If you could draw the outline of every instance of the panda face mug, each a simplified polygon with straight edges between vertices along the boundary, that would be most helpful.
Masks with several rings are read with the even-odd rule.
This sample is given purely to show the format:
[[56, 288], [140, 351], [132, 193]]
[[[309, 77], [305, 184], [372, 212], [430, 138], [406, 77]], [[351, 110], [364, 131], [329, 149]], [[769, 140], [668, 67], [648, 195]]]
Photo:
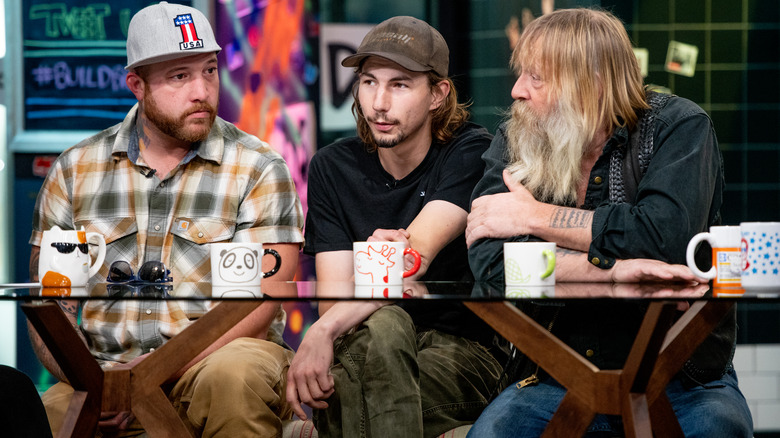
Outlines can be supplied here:
[[[219, 243], [211, 244], [212, 286], [224, 287], [237, 286], [260, 286], [262, 278], [270, 277], [276, 273], [281, 266], [282, 261], [279, 253], [272, 249], [263, 249], [262, 243], [245, 243], [233, 242], [231, 243]], [[276, 259], [275, 266], [267, 272], [262, 271], [262, 259], [263, 255], [271, 255]]]

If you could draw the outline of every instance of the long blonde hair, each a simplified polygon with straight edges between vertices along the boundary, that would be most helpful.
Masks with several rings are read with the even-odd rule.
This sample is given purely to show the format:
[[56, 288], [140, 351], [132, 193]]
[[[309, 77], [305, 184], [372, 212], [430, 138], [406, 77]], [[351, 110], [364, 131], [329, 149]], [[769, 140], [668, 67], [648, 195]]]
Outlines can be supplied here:
[[553, 99], [561, 97], [571, 102], [574, 111], [582, 117], [582, 124], [590, 141], [596, 133], [605, 128], [610, 132], [614, 126], [624, 126], [631, 130], [637, 122], [637, 110], [649, 108], [639, 66], [633, 51], [631, 43], [621, 21], [609, 12], [595, 9], [576, 8], [558, 10], [535, 19], [526, 27], [512, 55], [511, 65], [518, 73], [531, 66], [538, 68], [550, 87]]

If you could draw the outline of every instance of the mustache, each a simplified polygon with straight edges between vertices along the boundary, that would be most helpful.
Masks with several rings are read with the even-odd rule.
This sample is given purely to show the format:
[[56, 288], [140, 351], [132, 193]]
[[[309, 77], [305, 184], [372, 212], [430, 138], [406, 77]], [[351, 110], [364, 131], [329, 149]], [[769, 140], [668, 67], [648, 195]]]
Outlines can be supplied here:
[[382, 116], [374, 117], [370, 117], [366, 116], [366, 120], [371, 123], [393, 124], [397, 124], [399, 120], [387, 118]]
[[205, 111], [211, 114], [217, 113], [215, 108], [207, 102], [201, 102], [196, 104], [187, 111], [184, 115], [184, 117], [188, 116], [197, 112]]

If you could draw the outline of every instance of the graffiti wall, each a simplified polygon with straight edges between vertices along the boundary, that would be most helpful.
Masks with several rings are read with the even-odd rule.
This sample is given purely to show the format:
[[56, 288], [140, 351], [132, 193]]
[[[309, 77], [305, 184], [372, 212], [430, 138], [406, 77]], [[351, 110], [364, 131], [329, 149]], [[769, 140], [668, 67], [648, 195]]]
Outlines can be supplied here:
[[[292, 173], [305, 213], [308, 163], [316, 148], [316, 97], [318, 89], [318, 53], [319, 25], [316, 15], [318, 8], [316, 1], [294, 0], [221, 0], [216, 4], [215, 23], [218, 42], [223, 49], [220, 69], [221, 95], [219, 112], [221, 117], [236, 124], [239, 128], [267, 142], [284, 157]], [[288, 319], [284, 335], [287, 343], [296, 348], [308, 328], [316, 318], [315, 306], [307, 302], [285, 303]], [[302, 255], [297, 279], [307, 279], [314, 275], [312, 259]]]
[[316, 2], [301, 0], [233, 0], [216, 2], [215, 25], [224, 63], [221, 67], [221, 89], [220, 116], [234, 123], [241, 129], [267, 142], [283, 156], [292, 172], [299, 195], [306, 211], [306, 187], [308, 163], [316, 148], [316, 115], [314, 97], [318, 75], [316, 45], [320, 28], [315, 15], [318, 7]]

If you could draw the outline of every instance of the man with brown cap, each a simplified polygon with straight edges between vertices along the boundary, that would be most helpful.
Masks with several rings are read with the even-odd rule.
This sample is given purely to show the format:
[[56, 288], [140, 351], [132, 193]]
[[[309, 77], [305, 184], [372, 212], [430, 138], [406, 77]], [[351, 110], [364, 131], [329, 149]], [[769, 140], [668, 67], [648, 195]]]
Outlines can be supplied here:
[[[442, 36], [424, 21], [411, 17], [395, 17], [378, 24], [366, 36], [355, 54], [343, 60], [342, 65], [355, 68], [358, 80], [353, 89], [358, 137], [343, 139], [316, 152], [310, 164], [305, 252], [314, 255], [318, 282], [351, 280], [353, 273], [352, 242], [369, 240], [400, 241], [420, 252], [423, 265], [412, 280], [470, 280], [464, 234], [469, 197], [484, 168], [479, 158], [492, 138], [484, 128], [467, 122], [468, 111], [459, 103], [453, 83], [448, 77], [449, 50]], [[320, 319], [308, 329], [288, 373], [287, 399], [302, 418], [301, 401], [315, 408], [315, 424], [321, 436], [357, 437], [374, 436], [432, 437], [473, 421], [479, 415], [501, 375], [501, 363], [489, 349], [495, 335], [463, 306], [406, 302], [402, 303], [374, 302], [320, 302]]]
[[[220, 242], [261, 242], [281, 255], [282, 265], [273, 279], [291, 280], [296, 270], [303, 223], [302, 210], [289, 170], [281, 156], [265, 143], [216, 116], [219, 93], [218, 53], [220, 49], [207, 18], [195, 8], [163, 2], [140, 10], [129, 23], [127, 45], [127, 85], [138, 101], [123, 121], [63, 152], [53, 165], [38, 196], [33, 222], [31, 276], [36, 276], [42, 232], [56, 225], [63, 229], [83, 229], [106, 236], [106, 261], [96, 278], [106, 279], [113, 262], [129, 263], [144, 281], [142, 266], [146, 262], [164, 263], [176, 283], [171, 295], [182, 293], [182, 282], [210, 282], [210, 244]], [[282, 418], [292, 416], [284, 397], [284, 374], [293, 353], [281, 343], [282, 312], [278, 303], [266, 302], [241, 321], [174, 376], [169, 396], [184, 422], [200, 436], [279, 436]], [[89, 340], [87, 344], [102, 367], [123, 367], [138, 362], [209, 309], [201, 302], [123, 300], [107, 305], [98, 301], [60, 302], [75, 326]], [[73, 390], [33, 330], [33, 344], [44, 365], [60, 380], [43, 397], [53, 430], [59, 429]], [[104, 413], [102, 427], [122, 430], [138, 426], [127, 413]], [[81, 327], [76, 323], [79, 306], [83, 305]], [[264, 260], [264, 271], [271, 268], [270, 260]]]

